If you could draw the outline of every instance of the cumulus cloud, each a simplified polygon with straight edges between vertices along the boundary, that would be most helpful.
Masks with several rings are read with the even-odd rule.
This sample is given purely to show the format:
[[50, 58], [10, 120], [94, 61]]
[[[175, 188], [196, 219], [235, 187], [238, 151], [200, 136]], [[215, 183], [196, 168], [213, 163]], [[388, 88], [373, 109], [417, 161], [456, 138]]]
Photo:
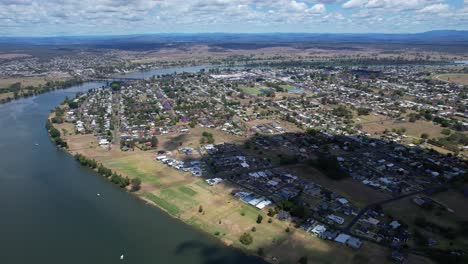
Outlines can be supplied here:
[[419, 9], [428, 5], [438, 3], [444, 0], [348, 0], [341, 6], [346, 9], [361, 8], [384, 8], [388, 11], [414, 10]]
[[[39, 34], [55, 34], [62, 31], [67, 34], [132, 33], [173, 32], [206, 32], [221, 31], [242, 32], [279, 31], [351, 31], [360, 30], [364, 24], [377, 21], [388, 22], [388, 31], [399, 31], [397, 27], [391, 27], [399, 24], [411, 26], [413, 16], [419, 21], [427, 21], [427, 29], [431, 28], [430, 22], [467, 28], [466, 10], [467, 5], [465, 0], [465, 8], [457, 10], [445, 0], [113, 0], [112, 0], [0, 0], [0, 35]], [[438, 17], [445, 16], [445, 20], [432, 21], [428, 18], [438, 13]], [[379, 26], [375, 31], [386, 30], [387, 28]]]
[[449, 10], [449, 5], [445, 4], [433, 4], [435, 5], [430, 5], [425, 7], [418, 11], [418, 12], [423, 13], [437, 13], [448, 12]]
[[345, 9], [352, 8], [356, 8], [361, 7], [368, 3], [368, 0], [349, 0], [343, 4], [343, 8], [347, 8]]

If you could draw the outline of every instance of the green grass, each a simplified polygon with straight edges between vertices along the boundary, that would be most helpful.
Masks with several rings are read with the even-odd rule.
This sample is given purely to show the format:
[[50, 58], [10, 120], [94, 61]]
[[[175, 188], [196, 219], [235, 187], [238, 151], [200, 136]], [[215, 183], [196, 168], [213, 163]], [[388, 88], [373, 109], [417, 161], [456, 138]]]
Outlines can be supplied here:
[[192, 208], [198, 205], [197, 201], [193, 199], [193, 197], [184, 193], [179, 190], [171, 188], [167, 189], [163, 189], [160, 193], [161, 198], [173, 204], [175, 204], [184, 211]]
[[195, 183], [195, 184], [203, 188], [204, 189], [211, 191], [212, 190], [209, 190], [210, 185], [204, 181], [202, 180]]
[[181, 212], [179, 208], [175, 205], [151, 193], [146, 192], [142, 194], [142, 196], [150, 200], [173, 216], [179, 216]]
[[260, 211], [253, 207], [249, 205], [242, 205], [240, 209], [238, 209], [239, 214], [242, 215], [243, 213], [243, 216], [241, 217], [245, 217], [252, 220], [256, 221], [258, 215]]
[[218, 226], [207, 224], [202, 222], [198, 219], [195, 217], [191, 217], [191, 218], [186, 220], [185, 222], [190, 225], [200, 229], [208, 233], [215, 235], [216, 232], [219, 232], [219, 236], [221, 236], [225, 235], [227, 231], [224, 229]]
[[162, 186], [161, 182], [157, 179], [155, 175], [152, 175], [139, 170], [137, 167], [129, 162], [124, 161], [120, 160], [115, 160], [111, 161], [105, 162], [106, 167], [110, 168], [110, 169], [122, 171], [124, 173], [133, 177], [136, 177], [141, 179], [142, 181], [147, 182], [155, 186]]
[[260, 90], [263, 88], [251, 87], [242, 87], [241, 90], [246, 93], [249, 94], [253, 95], [257, 95], [261, 93]]
[[288, 85], [280, 85], [281, 88], [286, 90], [287, 91], [288, 91], [295, 88], [294, 86]]
[[186, 194], [190, 196], [194, 196], [198, 193], [189, 187], [185, 186], [182, 186], [178, 188], [179, 191]]

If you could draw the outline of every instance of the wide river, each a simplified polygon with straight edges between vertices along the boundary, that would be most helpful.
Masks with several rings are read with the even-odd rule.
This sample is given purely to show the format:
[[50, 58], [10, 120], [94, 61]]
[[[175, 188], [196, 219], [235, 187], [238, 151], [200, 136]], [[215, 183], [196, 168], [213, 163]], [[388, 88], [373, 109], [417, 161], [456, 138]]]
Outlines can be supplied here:
[[[170, 217], [160, 210], [148, 205], [86, 168], [81, 166], [68, 154], [59, 150], [50, 142], [44, 126], [49, 111], [63, 101], [66, 96], [72, 97], [78, 92], [101, 86], [101, 83], [88, 83], [65, 90], [56, 91], [0, 105], [0, 263], [6, 264], [29, 263], [27, 264], [110, 263], [161, 264], [165, 263], [184, 264], [213, 263], [261, 263], [259, 259], [247, 256], [235, 249], [224, 246], [216, 239]], [[184, 71], [197, 71], [202, 67], [189, 67], [129, 74], [128, 77], [147, 77], [160, 74]], [[124, 253], [124, 260], [119, 259]]]

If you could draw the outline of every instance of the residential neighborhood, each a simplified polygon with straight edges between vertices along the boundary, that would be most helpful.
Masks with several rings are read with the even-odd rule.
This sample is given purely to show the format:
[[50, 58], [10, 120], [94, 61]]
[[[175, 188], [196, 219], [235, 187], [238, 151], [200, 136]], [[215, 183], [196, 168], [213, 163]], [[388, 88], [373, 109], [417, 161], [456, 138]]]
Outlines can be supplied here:
[[[152, 161], [183, 174], [188, 173], [195, 177], [202, 177], [209, 186], [233, 185], [230, 195], [239, 201], [280, 221], [291, 223], [313, 237], [359, 250], [363, 244], [371, 243], [391, 249], [390, 259], [400, 262], [407, 258], [409, 245], [420, 247], [428, 242], [431, 248], [452, 239], [423, 235], [419, 229], [434, 223], [416, 219], [411, 223], [406, 216], [387, 209], [388, 205], [412, 199], [405, 206], [417, 204], [421, 211], [410, 212], [416, 216], [434, 207], [425, 206], [441, 193], [467, 190], [454, 186], [467, 175], [467, 148], [466, 87], [427, 80], [427, 67], [379, 67], [362, 68], [340, 68], [314, 69], [297, 67], [286, 70], [275, 68], [229, 69], [212, 69], [191, 73], [168, 74], [137, 81], [113, 82], [110, 86], [91, 90], [69, 101], [64, 121], [74, 124], [76, 135], [93, 135], [99, 147], [104, 151], [136, 152], [141, 151], [152, 153]], [[339, 181], [348, 181], [356, 191], [336, 186]], [[440, 210], [450, 210], [447, 206], [442, 205]]]

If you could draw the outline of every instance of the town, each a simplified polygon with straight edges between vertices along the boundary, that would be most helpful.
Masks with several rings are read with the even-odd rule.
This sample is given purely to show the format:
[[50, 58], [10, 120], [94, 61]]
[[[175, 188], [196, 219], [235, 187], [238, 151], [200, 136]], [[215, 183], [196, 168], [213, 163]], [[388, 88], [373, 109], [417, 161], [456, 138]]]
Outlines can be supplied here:
[[[113, 81], [108, 87], [96, 88], [65, 101], [64, 105], [56, 109], [51, 122], [64, 133], [70, 151], [94, 158], [108, 166], [131, 178], [137, 176], [142, 182], [141, 196], [170, 213], [206, 230], [218, 219], [201, 220], [188, 212], [197, 211], [204, 214], [212, 207], [192, 197], [201, 190], [245, 204], [261, 224], [263, 216], [285, 223], [288, 234], [294, 228], [318, 239], [344, 245], [357, 252], [364, 245], [389, 249], [382, 258], [401, 263], [414, 254], [439, 258], [448, 254], [464, 255], [467, 247], [464, 212], [451, 207], [464, 208], [446, 197], [468, 196], [466, 184], [468, 167], [466, 161], [468, 153], [467, 87], [430, 78], [436, 72], [445, 72], [433, 66], [312, 67], [305, 65], [292, 67], [212, 68], [193, 73], [168, 74], [137, 81]], [[186, 178], [162, 183], [151, 169], [141, 172], [142, 155], [154, 164], [144, 166], [156, 167], [169, 175], [191, 175], [186, 177], [201, 178], [211, 188], [194, 190], [180, 182], [192, 182]], [[255, 226], [249, 232], [243, 228], [240, 242], [246, 247], [259, 238]], [[280, 257], [260, 247], [259, 255], [275, 260]], [[172, 187], [177, 185], [183, 194], [176, 195]], [[124, 162], [114, 161], [122, 157], [130, 157]], [[219, 224], [233, 220], [226, 216]]]

